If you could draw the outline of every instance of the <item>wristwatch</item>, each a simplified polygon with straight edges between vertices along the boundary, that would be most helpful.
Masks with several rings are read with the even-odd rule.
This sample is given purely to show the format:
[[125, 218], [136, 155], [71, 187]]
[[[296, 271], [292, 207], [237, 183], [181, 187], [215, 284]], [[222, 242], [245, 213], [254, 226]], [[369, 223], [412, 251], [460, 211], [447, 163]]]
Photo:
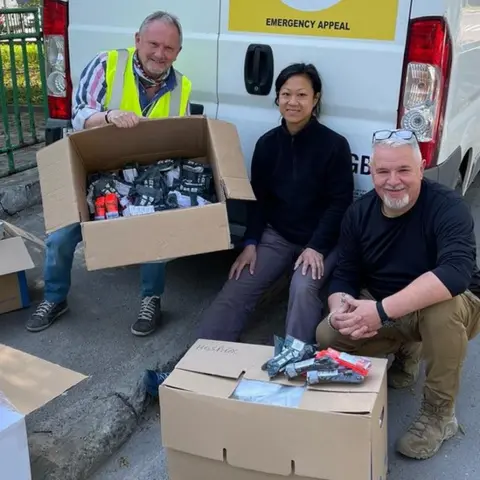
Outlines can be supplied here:
[[380, 318], [381, 323], [382, 327], [390, 327], [394, 325], [395, 325], [395, 321], [389, 317], [385, 311], [381, 301], [377, 301], [376, 304], [377, 311]]

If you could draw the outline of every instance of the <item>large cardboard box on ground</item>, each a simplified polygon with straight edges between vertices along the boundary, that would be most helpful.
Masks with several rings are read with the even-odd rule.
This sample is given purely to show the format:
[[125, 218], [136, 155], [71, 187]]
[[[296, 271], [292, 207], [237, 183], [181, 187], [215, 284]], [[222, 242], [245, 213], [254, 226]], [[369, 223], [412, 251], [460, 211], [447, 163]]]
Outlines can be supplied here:
[[80, 374], [4, 345], [0, 345], [0, 479], [5, 480], [31, 480], [30, 462], [26, 427], [25, 416], [39, 408], [81, 381], [87, 377]]
[[34, 264], [22, 238], [21, 237], [0, 239], [0, 314], [28, 307], [30, 304], [30, 298], [27, 283], [26, 274], [26, 270], [34, 268]]
[[273, 383], [288, 385], [287, 389], [296, 388], [297, 404], [289, 407], [250, 402], [231, 398], [234, 393], [253, 381], [261, 381], [260, 388], [273, 385], [260, 366], [273, 356], [273, 347], [244, 344], [198, 340], [182, 359], [167, 380], [160, 388], [162, 442], [167, 451], [167, 458], [170, 480], [281, 480], [287, 478], [302, 480], [312, 479], [333, 480], [385, 480], [387, 469], [387, 413], [386, 360], [372, 358], [372, 370], [362, 385], [337, 385], [329, 384], [306, 389], [302, 384], [279, 379]]
[[[124, 129], [108, 126], [78, 132], [40, 150], [37, 155], [46, 229], [47, 233], [81, 221], [87, 269], [91, 270], [135, 264], [224, 250], [231, 248], [231, 240], [226, 205], [226, 199], [255, 200], [248, 178], [237, 130], [234, 125], [226, 122], [198, 117], [181, 117], [142, 121], [136, 128]], [[203, 159], [213, 167], [218, 203], [196, 207], [159, 212], [147, 215], [100, 221], [90, 221], [86, 198], [86, 178], [89, 173], [106, 172], [122, 168], [129, 163], [152, 164], [159, 160], [177, 158]]]

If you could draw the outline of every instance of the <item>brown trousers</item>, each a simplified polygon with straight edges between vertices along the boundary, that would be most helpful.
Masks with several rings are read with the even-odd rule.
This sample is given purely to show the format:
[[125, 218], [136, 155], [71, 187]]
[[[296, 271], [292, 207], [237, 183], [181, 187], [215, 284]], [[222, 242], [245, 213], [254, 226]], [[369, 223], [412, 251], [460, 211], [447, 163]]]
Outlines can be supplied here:
[[[480, 299], [468, 291], [451, 299], [412, 313], [397, 320], [395, 326], [381, 328], [376, 336], [366, 340], [352, 340], [329, 327], [325, 320], [317, 327], [316, 336], [320, 349], [331, 347], [349, 353], [373, 357], [378, 357], [397, 353], [400, 349], [414, 352], [418, 356], [422, 355], [426, 365], [426, 378], [424, 392], [426, 399], [435, 403], [447, 403], [453, 406], [459, 390], [462, 369], [467, 351], [468, 341], [473, 339], [480, 331]], [[370, 294], [364, 290], [359, 298], [372, 299]], [[420, 342], [422, 349], [417, 348]]]

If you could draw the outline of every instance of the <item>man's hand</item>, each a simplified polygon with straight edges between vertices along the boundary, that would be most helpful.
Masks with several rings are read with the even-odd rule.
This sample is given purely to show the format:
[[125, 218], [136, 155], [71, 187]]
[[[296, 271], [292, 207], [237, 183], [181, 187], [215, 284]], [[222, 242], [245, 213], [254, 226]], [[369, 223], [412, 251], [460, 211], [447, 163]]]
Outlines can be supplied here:
[[306, 248], [298, 258], [293, 269], [297, 270], [299, 266], [303, 264], [302, 270], [302, 274], [306, 275], [310, 267], [313, 280], [322, 278], [324, 274], [324, 260], [323, 255], [310, 248]]
[[376, 335], [381, 326], [381, 321], [377, 311], [375, 300], [356, 300], [349, 296], [346, 299], [346, 303], [350, 306], [349, 313], [339, 313], [331, 317], [332, 326], [336, 329], [343, 335], [348, 336], [354, 340], [366, 338], [370, 338]]
[[135, 113], [126, 111], [117, 110], [113, 110], [108, 113], [107, 118], [108, 118], [108, 122], [120, 128], [132, 128], [138, 125], [141, 119]]
[[256, 245], [248, 245], [238, 257], [232, 266], [229, 275], [229, 279], [235, 278], [237, 281], [239, 278], [241, 273], [245, 267], [249, 266], [249, 270], [251, 275], [255, 274], [254, 273], [257, 256], [256, 249]]

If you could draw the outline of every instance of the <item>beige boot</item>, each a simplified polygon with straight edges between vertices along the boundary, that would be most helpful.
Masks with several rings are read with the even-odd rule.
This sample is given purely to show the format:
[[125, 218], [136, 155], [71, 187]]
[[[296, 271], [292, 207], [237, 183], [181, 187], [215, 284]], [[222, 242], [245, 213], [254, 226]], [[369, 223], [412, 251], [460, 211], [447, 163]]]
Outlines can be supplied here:
[[408, 457], [421, 460], [430, 458], [436, 454], [440, 448], [443, 442], [455, 436], [458, 431], [458, 424], [454, 410], [450, 405], [444, 404], [434, 405], [424, 400], [418, 418], [411, 425], [406, 434], [397, 442], [397, 451], [402, 454]]
[[421, 343], [410, 343], [402, 346], [400, 350], [395, 354], [395, 358], [387, 374], [388, 386], [395, 389], [402, 389], [410, 387], [414, 385], [418, 379], [420, 371], [421, 353]]

